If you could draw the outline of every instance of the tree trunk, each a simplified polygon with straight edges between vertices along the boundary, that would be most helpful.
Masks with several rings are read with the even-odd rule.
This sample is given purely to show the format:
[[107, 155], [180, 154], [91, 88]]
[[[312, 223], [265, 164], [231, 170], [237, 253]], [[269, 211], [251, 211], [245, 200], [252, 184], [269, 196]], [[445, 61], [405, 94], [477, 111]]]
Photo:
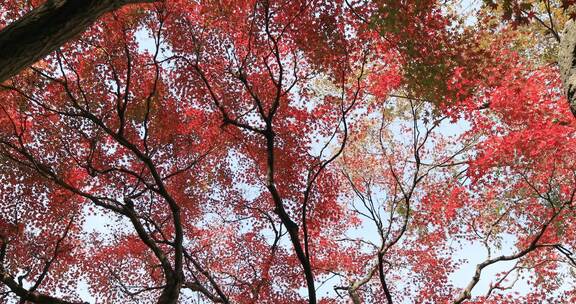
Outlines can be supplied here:
[[560, 68], [561, 76], [564, 87], [564, 91], [568, 101], [572, 113], [576, 118], [576, 23], [570, 19], [566, 24], [559, 47], [558, 58], [558, 63]]
[[158, 0], [47, 0], [44, 4], [36, 8], [0, 31], [0, 83], [49, 54], [68, 41], [79, 35], [101, 15], [129, 3], [154, 2]]

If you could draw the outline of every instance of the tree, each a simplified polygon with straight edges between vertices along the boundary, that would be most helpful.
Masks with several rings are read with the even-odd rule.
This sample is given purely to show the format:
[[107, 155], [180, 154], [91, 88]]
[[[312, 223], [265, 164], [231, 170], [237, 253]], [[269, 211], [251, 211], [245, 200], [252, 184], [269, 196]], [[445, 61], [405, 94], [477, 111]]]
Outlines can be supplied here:
[[[114, 10], [124, 5], [132, 3], [155, 2], [148, 0], [118, 0], [96, 1], [52, 0], [45, 2], [27, 13], [17, 20], [11, 23], [0, 31], [0, 67], [0, 82], [1, 82], [54, 51], [66, 42], [79, 35], [98, 18], [103, 14]], [[11, 14], [19, 15], [21, 3], [5, 3], [10, 6]], [[4, 24], [9, 20], [3, 20]]]
[[[575, 183], [573, 152], [574, 124], [562, 96], [558, 71], [513, 47], [523, 37], [514, 27], [490, 27], [494, 19], [484, 18], [472, 27], [437, 1], [205, 1], [174, 1], [151, 5], [123, 7], [102, 16], [79, 37], [1, 84], [0, 127], [0, 263], [1, 293], [5, 302], [62, 303], [99, 302], [176, 303], [363, 303], [444, 302], [515, 303], [574, 300], [574, 290], [559, 281], [559, 273], [574, 265], [572, 224]], [[452, 278], [464, 264], [455, 257], [468, 243], [485, 249], [487, 254], [458, 282]], [[508, 292], [524, 273], [531, 277], [524, 282], [537, 287], [514, 299]], [[504, 265], [483, 294], [476, 293], [491, 265]], [[3, 16], [18, 16], [23, 12], [17, 1], [9, 3]], [[447, 130], [464, 125], [466, 130], [450, 135]]]
[[503, 20], [510, 22], [514, 26], [522, 25], [534, 23], [544, 31], [544, 36], [552, 37], [555, 42], [545, 42], [543, 47], [554, 50], [553, 61], [557, 62], [562, 76], [562, 80], [567, 101], [574, 116], [576, 116], [576, 100], [574, 90], [575, 83], [574, 74], [574, 59], [576, 55], [574, 51], [576, 44], [576, 29], [572, 20], [574, 17], [574, 1], [568, 0], [553, 1], [547, 0], [511, 0], [501, 1], [485, 0], [484, 3], [494, 10], [500, 11]]

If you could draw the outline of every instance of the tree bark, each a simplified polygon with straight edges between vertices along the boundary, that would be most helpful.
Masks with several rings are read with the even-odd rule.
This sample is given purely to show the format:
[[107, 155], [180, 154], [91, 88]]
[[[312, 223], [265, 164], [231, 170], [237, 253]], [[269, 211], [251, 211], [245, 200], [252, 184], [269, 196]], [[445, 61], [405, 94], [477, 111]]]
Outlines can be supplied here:
[[26, 289], [16, 282], [13, 278], [6, 274], [0, 268], [0, 281], [10, 288], [11, 293], [12, 292], [20, 298], [22, 302], [28, 303], [45, 304], [82, 304], [85, 302], [72, 302], [61, 299], [48, 295], [30, 291]]
[[0, 31], [0, 83], [54, 51], [63, 44], [79, 35], [103, 14], [130, 3], [143, 3], [154, 2], [159, 0], [47, 0], [44, 4], [34, 9], [18, 20], [9, 25]]
[[573, 20], [569, 20], [566, 24], [559, 47], [558, 54], [558, 62], [560, 69], [561, 77], [564, 87], [564, 91], [572, 113], [576, 118], [576, 24]]

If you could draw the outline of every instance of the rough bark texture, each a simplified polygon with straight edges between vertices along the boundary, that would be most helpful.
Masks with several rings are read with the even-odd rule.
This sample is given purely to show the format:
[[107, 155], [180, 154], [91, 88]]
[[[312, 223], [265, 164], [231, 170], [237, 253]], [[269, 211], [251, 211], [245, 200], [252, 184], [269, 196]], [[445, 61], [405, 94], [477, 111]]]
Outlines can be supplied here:
[[1, 82], [54, 51], [63, 44], [80, 34], [101, 15], [129, 3], [137, 3], [154, 2], [158, 0], [47, 0], [44, 4], [31, 11], [20, 19], [9, 25], [0, 31], [0, 82]]
[[564, 90], [573, 115], [576, 117], [576, 23], [570, 19], [566, 25], [559, 48], [558, 61], [561, 73], [562, 81], [564, 85]]

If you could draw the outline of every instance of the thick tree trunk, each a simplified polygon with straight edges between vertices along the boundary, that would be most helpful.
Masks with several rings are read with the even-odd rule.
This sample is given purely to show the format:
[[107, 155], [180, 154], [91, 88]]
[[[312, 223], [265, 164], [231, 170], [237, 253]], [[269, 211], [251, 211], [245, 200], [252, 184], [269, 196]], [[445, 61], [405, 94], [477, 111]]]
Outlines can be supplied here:
[[566, 24], [560, 45], [559, 44], [558, 63], [560, 68], [562, 81], [564, 85], [564, 91], [568, 101], [572, 113], [576, 118], [576, 23], [570, 19]]
[[49, 54], [68, 41], [79, 35], [101, 15], [126, 4], [134, 3], [154, 2], [158, 0], [47, 0], [44, 4], [31, 11], [20, 19], [9, 25], [0, 31], [0, 82], [1, 82], [16, 74], [21, 70]]
[[171, 278], [167, 280], [167, 285], [163, 290], [156, 303], [159, 304], [174, 304], [178, 303], [178, 301], [183, 283], [183, 276], [184, 275], [180, 274], [181, 278], [179, 279], [175, 278]]

